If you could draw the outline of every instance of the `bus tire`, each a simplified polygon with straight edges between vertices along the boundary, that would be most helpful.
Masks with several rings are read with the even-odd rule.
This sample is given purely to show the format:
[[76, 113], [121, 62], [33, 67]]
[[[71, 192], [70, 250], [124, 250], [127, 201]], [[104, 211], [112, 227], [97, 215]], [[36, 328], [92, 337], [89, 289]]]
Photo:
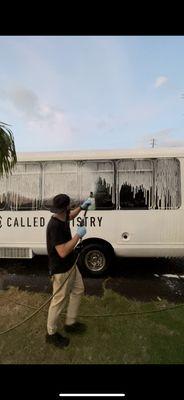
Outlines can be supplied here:
[[96, 276], [100, 276], [106, 273], [110, 267], [110, 266], [112, 259], [112, 251], [106, 246], [102, 244], [96, 243], [93, 243], [85, 245], [81, 252], [78, 262], [78, 264], [81, 269], [90, 273], [90, 275]]

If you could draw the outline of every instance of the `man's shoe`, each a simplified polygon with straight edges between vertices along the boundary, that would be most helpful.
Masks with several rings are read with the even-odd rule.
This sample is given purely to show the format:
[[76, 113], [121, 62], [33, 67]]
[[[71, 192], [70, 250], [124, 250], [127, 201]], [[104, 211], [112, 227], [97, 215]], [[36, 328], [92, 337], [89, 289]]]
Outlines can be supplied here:
[[87, 328], [85, 324], [84, 323], [76, 322], [70, 325], [65, 325], [64, 328], [67, 333], [83, 333], [85, 332]]
[[46, 337], [46, 342], [50, 344], [52, 344], [56, 346], [61, 348], [66, 347], [68, 346], [70, 341], [69, 338], [63, 336], [57, 332], [55, 334], [49, 335], [47, 332]]

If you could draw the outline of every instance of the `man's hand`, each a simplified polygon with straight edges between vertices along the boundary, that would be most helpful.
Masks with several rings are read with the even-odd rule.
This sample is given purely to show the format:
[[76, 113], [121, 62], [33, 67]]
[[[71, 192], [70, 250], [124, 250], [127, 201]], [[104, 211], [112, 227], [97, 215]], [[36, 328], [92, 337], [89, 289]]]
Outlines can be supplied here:
[[79, 207], [83, 210], [87, 210], [87, 209], [92, 203], [92, 202], [91, 198], [89, 198]]
[[80, 212], [82, 210], [87, 210], [88, 208], [92, 203], [92, 199], [89, 197], [82, 205], [77, 207], [73, 210], [70, 211], [69, 220], [73, 220]]
[[80, 238], [82, 238], [86, 233], [86, 228], [83, 226], [79, 226], [77, 230], [77, 233]]

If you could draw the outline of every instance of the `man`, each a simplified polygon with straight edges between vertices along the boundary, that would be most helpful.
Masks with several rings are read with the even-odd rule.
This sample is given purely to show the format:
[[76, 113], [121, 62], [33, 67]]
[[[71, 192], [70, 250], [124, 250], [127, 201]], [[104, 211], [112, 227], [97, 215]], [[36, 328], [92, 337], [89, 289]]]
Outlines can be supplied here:
[[62, 336], [57, 330], [58, 321], [60, 314], [64, 308], [69, 295], [69, 301], [67, 309], [66, 319], [64, 328], [67, 333], [80, 333], [86, 330], [86, 325], [76, 321], [76, 319], [81, 298], [84, 292], [84, 286], [81, 275], [75, 262], [77, 257], [74, 249], [79, 240], [86, 234], [86, 229], [83, 225], [77, 228], [77, 233], [72, 237], [69, 224], [69, 220], [73, 219], [79, 214], [81, 210], [86, 210], [91, 203], [91, 199], [87, 199], [80, 207], [70, 210], [70, 198], [65, 194], [59, 194], [53, 198], [53, 204], [51, 211], [53, 214], [47, 226], [47, 248], [49, 260], [49, 271], [52, 278], [53, 286], [53, 294], [58, 290], [58, 291], [51, 301], [48, 313], [47, 326], [46, 342], [51, 343], [59, 347], [66, 347], [69, 343], [69, 338]]

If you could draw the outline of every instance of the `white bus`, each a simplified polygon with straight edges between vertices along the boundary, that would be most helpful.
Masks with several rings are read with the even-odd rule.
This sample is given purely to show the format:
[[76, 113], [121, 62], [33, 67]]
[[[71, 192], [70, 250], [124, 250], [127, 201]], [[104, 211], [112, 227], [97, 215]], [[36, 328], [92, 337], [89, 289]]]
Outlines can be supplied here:
[[[11, 176], [0, 178], [0, 258], [31, 258], [35, 255], [46, 255], [46, 226], [51, 216], [49, 209], [54, 195], [61, 193], [66, 193], [70, 196], [73, 207], [81, 204], [92, 191], [94, 196], [93, 203], [86, 214], [85, 221], [87, 233], [83, 240], [83, 247], [80, 257], [79, 263], [94, 275], [102, 274], [112, 262], [113, 255], [125, 257], [177, 257], [184, 256], [184, 149], [171, 148], [167, 149], [158, 149], [154, 148], [146, 150], [118, 150], [71, 152], [29, 153], [18, 154], [18, 162]], [[76, 228], [80, 223], [83, 212], [71, 223], [72, 234], [76, 233]]]

